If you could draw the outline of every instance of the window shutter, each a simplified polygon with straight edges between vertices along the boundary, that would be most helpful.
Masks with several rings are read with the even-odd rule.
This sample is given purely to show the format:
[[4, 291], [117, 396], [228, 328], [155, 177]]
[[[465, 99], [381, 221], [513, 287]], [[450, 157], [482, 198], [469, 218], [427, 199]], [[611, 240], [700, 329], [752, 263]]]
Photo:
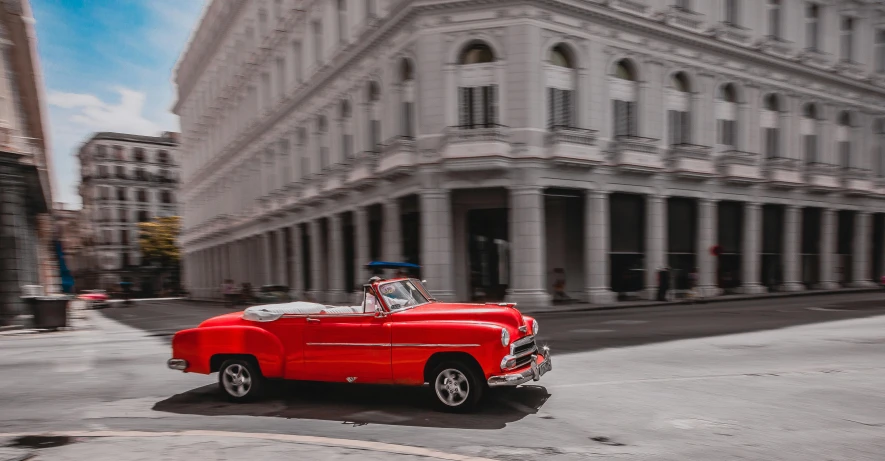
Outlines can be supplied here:
[[851, 165], [850, 141], [840, 141], [839, 146], [841, 166], [843, 168], [849, 168]]
[[690, 112], [685, 111], [680, 113], [681, 119], [681, 123], [682, 135], [680, 139], [681, 143], [686, 144], [691, 142], [691, 137]]
[[497, 85], [492, 85], [488, 87], [489, 89], [489, 102], [490, 100], [489, 109], [490, 116], [489, 119], [489, 124], [494, 125], [499, 124], [498, 110]]
[[563, 108], [563, 116], [562, 125], [569, 127], [573, 127], [575, 126], [573, 106], [573, 90], [559, 90], [562, 96]]
[[626, 110], [627, 128], [627, 134], [630, 136], [638, 136], [637, 120], [636, 119], [637, 115], [635, 112], [635, 107], [636, 103], [632, 101], [629, 101], [625, 103]]
[[556, 124], [556, 119], [555, 121], [556, 113], [556, 96], [557, 90], [554, 88], [548, 88], [548, 97], [547, 95], [548, 103], [548, 128], [553, 128]]
[[671, 146], [679, 144], [679, 137], [678, 120], [677, 111], [672, 110], [668, 110], [669, 143]]
[[469, 105], [468, 88], [463, 87], [459, 87], [459, 93], [458, 126], [462, 128], [466, 127], [468, 123], [468, 109]]
[[806, 163], [817, 163], [819, 162], [817, 154], [816, 135], [805, 135], [805, 147]]
[[626, 112], [623, 106], [624, 102], [619, 100], [613, 100], [613, 106], [614, 132], [615, 136], [621, 136], [626, 134], [626, 125], [625, 114]]

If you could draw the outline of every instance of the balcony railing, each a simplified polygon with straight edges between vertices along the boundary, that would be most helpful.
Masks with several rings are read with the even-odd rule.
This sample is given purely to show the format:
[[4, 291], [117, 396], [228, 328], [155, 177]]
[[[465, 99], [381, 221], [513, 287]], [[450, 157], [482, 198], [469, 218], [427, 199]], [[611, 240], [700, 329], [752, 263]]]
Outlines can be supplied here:
[[760, 182], [762, 178], [758, 155], [753, 153], [733, 149], [719, 154], [716, 161], [719, 173], [725, 181], [729, 182], [742, 184]]
[[496, 124], [473, 124], [471, 125], [465, 125], [448, 127], [445, 132], [448, 143], [473, 142], [484, 142], [488, 141], [507, 142], [509, 135], [509, 127], [504, 125]]
[[698, 29], [701, 25], [703, 21], [703, 15], [699, 13], [683, 8], [676, 6], [671, 6], [668, 11], [664, 15], [664, 21], [668, 24], [691, 29]]
[[594, 130], [573, 127], [561, 125], [555, 125], [549, 128], [546, 138], [548, 146], [561, 143], [568, 143], [592, 146], [596, 145], [598, 136], [598, 132]]
[[638, 173], [649, 173], [658, 171], [664, 168], [663, 158], [659, 153], [658, 144], [659, 140], [645, 137], [621, 135], [622, 136], [616, 136], [612, 146], [612, 163], [617, 167], [623, 170]]

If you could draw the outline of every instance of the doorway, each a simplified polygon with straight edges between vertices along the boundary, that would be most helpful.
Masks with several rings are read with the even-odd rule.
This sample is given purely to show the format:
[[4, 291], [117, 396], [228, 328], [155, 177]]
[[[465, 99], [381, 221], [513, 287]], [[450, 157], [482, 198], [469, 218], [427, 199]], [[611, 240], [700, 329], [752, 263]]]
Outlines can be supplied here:
[[504, 208], [470, 210], [467, 212], [468, 232], [468, 257], [470, 289], [471, 299], [476, 302], [504, 301], [509, 284], [510, 252], [510, 245], [508, 231], [508, 210]]

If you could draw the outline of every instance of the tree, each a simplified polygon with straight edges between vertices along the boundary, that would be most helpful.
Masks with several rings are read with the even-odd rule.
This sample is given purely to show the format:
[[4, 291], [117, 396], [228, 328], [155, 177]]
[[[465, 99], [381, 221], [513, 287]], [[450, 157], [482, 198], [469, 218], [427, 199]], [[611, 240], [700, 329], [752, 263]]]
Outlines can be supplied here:
[[157, 268], [161, 275], [166, 274], [170, 276], [173, 288], [178, 286], [180, 261], [180, 251], [177, 245], [177, 241], [180, 231], [180, 218], [176, 216], [155, 218], [153, 222], [145, 222], [139, 223], [139, 240], [142, 256], [142, 261], [144, 265], [150, 264]]

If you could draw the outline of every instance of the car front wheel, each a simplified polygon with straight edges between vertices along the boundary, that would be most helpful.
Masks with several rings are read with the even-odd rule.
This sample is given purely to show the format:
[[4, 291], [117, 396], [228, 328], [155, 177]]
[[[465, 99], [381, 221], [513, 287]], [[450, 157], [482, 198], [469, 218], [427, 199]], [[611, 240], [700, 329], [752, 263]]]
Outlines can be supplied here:
[[238, 359], [231, 359], [224, 362], [219, 370], [219, 387], [228, 397], [231, 401], [238, 402], [243, 402], [253, 400], [259, 397], [263, 390], [264, 378], [261, 374], [260, 370], [256, 364], [250, 360]]
[[438, 407], [444, 411], [457, 412], [467, 412], [473, 410], [478, 404], [482, 396], [484, 385], [479, 374], [468, 364], [460, 361], [441, 363], [433, 372], [433, 380], [431, 384], [437, 401]]

